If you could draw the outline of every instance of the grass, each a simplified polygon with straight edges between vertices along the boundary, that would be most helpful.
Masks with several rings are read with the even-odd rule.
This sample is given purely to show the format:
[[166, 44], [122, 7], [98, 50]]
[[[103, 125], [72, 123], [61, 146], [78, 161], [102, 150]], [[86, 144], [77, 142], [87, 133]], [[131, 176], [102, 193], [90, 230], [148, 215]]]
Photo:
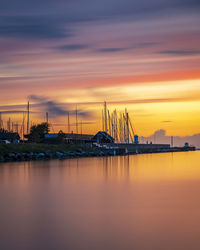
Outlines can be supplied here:
[[21, 143], [19, 144], [0, 144], [0, 155], [3, 156], [7, 155], [10, 153], [44, 153], [48, 151], [51, 151], [52, 153], [59, 152], [70, 151], [74, 152], [81, 149], [82, 150], [86, 152], [91, 152], [96, 151], [92, 148], [81, 145], [71, 145], [61, 144], [57, 145], [49, 144], [45, 144], [27, 143]]

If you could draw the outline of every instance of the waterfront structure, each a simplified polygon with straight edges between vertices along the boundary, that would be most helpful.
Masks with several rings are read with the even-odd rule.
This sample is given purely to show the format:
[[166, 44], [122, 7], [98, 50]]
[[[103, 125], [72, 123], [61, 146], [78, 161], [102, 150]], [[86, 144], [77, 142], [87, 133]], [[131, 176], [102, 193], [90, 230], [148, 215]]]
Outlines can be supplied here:
[[45, 133], [43, 142], [46, 143], [61, 143], [76, 144], [82, 144], [91, 143], [89, 144], [96, 143], [102, 144], [107, 143], [111, 143], [112, 145], [115, 141], [115, 139], [107, 133], [103, 131], [99, 131], [96, 135], [85, 134], [67, 133], [63, 133], [63, 140], [59, 140], [59, 133], [52, 133], [46, 134]]
[[92, 142], [95, 142], [99, 144], [110, 143], [114, 143], [115, 141], [115, 139], [107, 133], [103, 131], [99, 131], [92, 139]]
[[94, 135], [86, 134], [67, 133], [63, 133], [63, 137], [62, 140], [59, 140], [60, 136], [59, 133], [48, 133], [50, 134], [45, 134], [44, 137], [43, 143], [59, 143], [76, 144], [83, 144], [90, 143]]
[[18, 143], [20, 139], [20, 137], [18, 133], [8, 132], [0, 132], [0, 143]]

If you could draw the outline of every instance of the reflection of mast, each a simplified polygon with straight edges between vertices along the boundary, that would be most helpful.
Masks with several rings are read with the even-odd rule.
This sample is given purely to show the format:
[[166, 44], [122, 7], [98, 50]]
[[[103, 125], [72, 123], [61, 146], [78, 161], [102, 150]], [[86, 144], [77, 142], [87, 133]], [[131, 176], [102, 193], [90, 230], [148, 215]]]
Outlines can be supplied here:
[[27, 135], [29, 132], [29, 112], [30, 114], [29, 106], [29, 102], [28, 100], [27, 109]]

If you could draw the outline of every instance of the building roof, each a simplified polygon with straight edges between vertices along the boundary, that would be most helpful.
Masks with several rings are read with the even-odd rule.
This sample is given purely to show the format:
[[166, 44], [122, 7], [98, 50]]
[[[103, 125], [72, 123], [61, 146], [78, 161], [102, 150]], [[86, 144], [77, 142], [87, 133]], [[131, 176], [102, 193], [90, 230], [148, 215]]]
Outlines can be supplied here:
[[45, 134], [44, 137], [45, 139], [56, 138], [58, 137], [58, 134], [52, 133], [48, 133], [50, 134]]
[[102, 131], [99, 131], [93, 138], [94, 140], [97, 136], [101, 136], [105, 138], [110, 141], [114, 141], [114, 138], [106, 132]]
[[[67, 133], [65, 133], [65, 137], [63, 137], [67, 140], [91, 140], [94, 136], [95, 135], [83, 134]], [[52, 133], [48, 133], [50, 134], [45, 134], [45, 139], [50, 139], [57, 138], [58, 136], [58, 134]]]
[[94, 135], [86, 134], [78, 134], [70, 133], [66, 133], [65, 135], [65, 139], [69, 139], [70, 141], [70, 139], [75, 140], [91, 140], [92, 139]]

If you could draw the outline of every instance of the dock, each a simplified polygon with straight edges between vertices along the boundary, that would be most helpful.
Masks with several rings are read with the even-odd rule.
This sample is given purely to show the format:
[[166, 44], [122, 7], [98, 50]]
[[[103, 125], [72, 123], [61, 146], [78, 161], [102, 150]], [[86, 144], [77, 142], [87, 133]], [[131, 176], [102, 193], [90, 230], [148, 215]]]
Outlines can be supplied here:
[[194, 151], [197, 150], [195, 149], [197, 148], [189, 146], [187, 147], [171, 147], [170, 144], [136, 144], [116, 143], [109, 143], [111, 144], [105, 143], [107, 144], [96, 144], [96, 146], [101, 148], [109, 152], [114, 155], [120, 155], [133, 154], [152, 153], [171, 152]]

